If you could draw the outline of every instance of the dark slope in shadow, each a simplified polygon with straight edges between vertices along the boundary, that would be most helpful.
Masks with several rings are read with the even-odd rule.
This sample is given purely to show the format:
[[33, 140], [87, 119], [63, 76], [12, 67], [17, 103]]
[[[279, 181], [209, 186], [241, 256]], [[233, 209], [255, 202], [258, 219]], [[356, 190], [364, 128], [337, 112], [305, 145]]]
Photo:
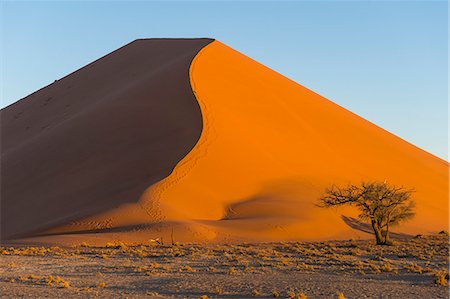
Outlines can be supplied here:
[[[373, 230], [371, 226], [369, 224], [362, 222], [355, 218], [342, 215], [341, 217], [344, 222], [350, 227], [356, 230], [357, 230], [371, 234], [373, 234]], [[401, 233], [397, 233], [390, 231], [389, 236], [392, 238], [400, 239], [403, 238], [411, 238], [414, 236], [410, 235]]]
[[17, 102], [1, 110], [1, 239], [8, 239], [98, 213], [128, 202], [136, 202], [145, 189], [169, 175], [175, 166], [197, 143], [202, 131], [202, 117], [199, 105], [190, 86], [189, 67], [194, 57], [212, 39], [148, 39], [135, 41], [90, 64]]

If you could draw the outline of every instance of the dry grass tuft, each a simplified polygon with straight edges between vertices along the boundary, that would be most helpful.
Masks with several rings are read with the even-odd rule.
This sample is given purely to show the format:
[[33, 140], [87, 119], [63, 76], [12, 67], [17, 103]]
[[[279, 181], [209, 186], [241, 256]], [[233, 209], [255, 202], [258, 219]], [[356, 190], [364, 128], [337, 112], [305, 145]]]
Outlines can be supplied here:
[[192, 266], [186, 265], [182, 267], [179, 270], [179, 272], [196, 272], [196, 270], [191, 267]]
[[383, 264], [381, 268], [384, 272], [392, 272], [394, 270], [392, 266], [389, 262], [387, 262]]
[[54, 283], [64, 288], [68, 288], [70, 286], [69, 282], [58, 276], [56, 276], [54, 280]]
[[223, 289], [220, 287], [216, 286], [213, 291], [213, 293], [217, 294], [218, 295], [223, 294]]
[[159, 293], [155, 292], [148, 291], [147, 290], [146, 295], [151, 297], [155, 297], [159, 296]]
[[443, 271], [435, 273], [434, 278], [434, 279], [435, 284], [442, 286], [447, 286], [448, 282], [446, 278], [447, 276], [448, 275], [444, 272]]
[[337, 299], [346, 299], [346, 298], [342, 292], [338, 292], [337, 295]]
[[291, 289], [287, 291], [287, 298], [294, 299], [296, 298], [296, 294], [294, 290], [292, 289]]
[[252, 295], [253, 297], [257, 297], [262, 296], [262, 293], [258, 290], [254, 289], [253, 291], [252, 289]]
[[106, 287], [106, 283], [105, 282], [101, 282], [97, 284], [96, 287], [99, 288], [105, 288]]
[[19, 279], [17, 280], [25, 283], [29, 283], [37, 285], [41, 285], [52, 286], [62, 288], [68, 288], [70, 287], [70, 283], [64, 279], [58, 276], [53, 277], [55, 276], [50, 275], [45, 277], [39, 277], [33, 274], [32, 274], [28, 276], [22, 276], [18, 278]]
[[415, 263], [412, 262], [410, 263], [406, 266], [406, 270], [409, 272], [421, 274], [423, 273], [424, 269], [420, 266]]

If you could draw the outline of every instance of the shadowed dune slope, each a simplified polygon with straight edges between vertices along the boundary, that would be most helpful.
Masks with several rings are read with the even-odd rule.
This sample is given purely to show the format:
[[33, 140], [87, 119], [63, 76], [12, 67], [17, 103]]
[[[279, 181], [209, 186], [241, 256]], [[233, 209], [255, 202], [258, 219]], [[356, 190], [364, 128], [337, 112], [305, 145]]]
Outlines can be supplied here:
[[[175, 166], [193, 147], [199, 139], [202, 128], [201, 111], [190, 86], [189, 69], [192, 60], [199, 50], [213, 40], [207, 39], [150, 39], [135, 41], [38, 91], [12, 105], [1, 110], [1, 238], [6, 239], [20, 236], [109, 210], [128, 202], [137, 202], [143, 191], [154, 183], [169, 175]], [[141, 206], [141, 213], [157, 217], [152, 207]]]
[[[364, 180], [385, 180], [392, 184], [414, 188], [418, 214], [414, 219], [397, 229], [398, 235], [436, 232], [448, 228], [448, 163], [412, 145], [217, 41], [195, 40], [182, 44], [190, 49], [180, 50], [186, 57], [167, 64], [167, 72], [184, 70], [198, 51], [190, 66], [190, 82], [199, 106], [192, 104], [193, 98], [185, 98], [190, 88], [184, 80], [163, 80], [163, 70], [146, 73], [145, 79], [127, 80], [122, 76], [114, 82], [108, 98], [96, 97], [99, 103], [79, 103], [83, 108], [72, 125], [80, 126], [78, 131], [71, 127], [55, 129], [58, 139], [71, 145], [46, 143], [45, 135], [18, 139], [9, 146], [12, 155], [8, 166], [15, 174], [8, 194], [15, 199], [10, 211], [16, 213], [28, 203], [39, 206], [43, 201], [51, 209], [46, 215], [60, 215], [60, 224], [27, 241], [65, 243], [85, 241], [100, 243], [117, 239], [132, 242], [140, 242], [163, 236], [164, 240], [221, 242], [238, 241], [314, 240], [368, 236], [366, 227], [352, 221], [358, 212], [350, 208], [322, 210], [315, 205], [326, 187], [332, 184], [359, 183]], [[79, 88], [95, 93], [98, 73]], [[33, 180], [30, 173], [39, 173], [42, 177], [30, 191], [20, 187]], [[141, 59], [133, 66], [129, 66], [127, 78], [139, 70], [145, 71]], [[65, 156], [52, 169], [43, 166], [55, 156]], [[76, 84], [68, 82], [59, 88], [62, 98], [70, 93], [67, 89]], [[101, 139], [109, 140], [101, 148], [83, 149], [86, 145], [95, 144]], [[90, 138], [86, 131], [97, 129], [98, 122], [106, 127]], [[31, 223], [49, 223], [51, 219], [36, 215]], [[122, 90], [141, 96], [123, 101]], [[159, 92], [171, 90], [160, 86], [172, 87], [174, 96], [171, 100]], [[13, 153], [34, 145], [29, 155]], [[48, 152], [46, 160], [36, 159], [34, 153]], [[91, 182], [84, 186], [72, 177], [82, 173], [82, 182]], [[46, 94], [34, 103], [36, 109], [45, 102]], [[9, 217], [8, 221], [25, 231], [20, 222]], [[161, 113], [146, 104], [166, 106]], [[53, 207], [60, 200], [69, 206]], [[157, 96], [149, 86], [159, 86]], [[40, 193], [53, 194], [51, 198], [43, 198]], [[71, 182], [51, 190], [60, 184], [60, 180]], [[109, 141], [118, 131], [120, 138]], [[90, 206], [88, 218], [85, 208], [88, 202]], [[19, 140], [25, 140], [29, 145], [20, 145]], [[153, 117], [158, 117], [158, 123], [152, 123]], [[11, 124], [15, 114], [10, 113]], [[85, 146], [76, 147], [79, 141]]]

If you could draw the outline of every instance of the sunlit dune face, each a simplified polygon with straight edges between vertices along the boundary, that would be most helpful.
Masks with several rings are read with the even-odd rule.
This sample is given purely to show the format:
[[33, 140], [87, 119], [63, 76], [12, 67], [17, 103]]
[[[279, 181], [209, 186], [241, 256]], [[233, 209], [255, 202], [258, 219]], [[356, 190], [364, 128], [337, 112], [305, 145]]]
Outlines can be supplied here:
[[201, 137], [196, 146], [175, 169], [171, 176], [151, 188], [146, 200], [151, 200], [151, 195], [157, 193], [163, 214], [169, 219], [215, 220], [210, 224], [220, 230], [239, 235], [241, 227], [251, 228], [254, 223], [255, 237], [267, 227], [282, 224], [285, 229], [269, 234], [278, 238], [316, 238], [352, 235], [352, 231], [340, 218], [341, 214], [356, 215], [351, 209], [326, 211], [320, 210], [315, 204], [325, 188], [331, 184], [358, 183], [364, 180], [384, 180], [416, 189], [417, 217], [401, 229], [408, 232], [437, 230], [447, 224], [447, 178], [448, 164], [408, 143], [219, 42], [215, 41], [200, 52], [191, 65], [191, 84], [201, 107], [204, 127]]

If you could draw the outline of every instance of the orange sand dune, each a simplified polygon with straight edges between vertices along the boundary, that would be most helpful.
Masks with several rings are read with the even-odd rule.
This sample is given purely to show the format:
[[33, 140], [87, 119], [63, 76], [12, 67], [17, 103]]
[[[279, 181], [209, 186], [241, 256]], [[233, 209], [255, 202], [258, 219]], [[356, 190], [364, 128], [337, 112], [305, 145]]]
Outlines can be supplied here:
[[[177, 241], [207, 241], [212, 242], [326, 239], [368, 236], [348, 224], [341, 216], [355, 217], [356, 213], [354, 209], [322, 210], [315, 205], [326, 187], [332, 184], [358, 183], [364, 180], [386, 180], [390, 183], [414, 188], [417, 214], [413, 220], [397, 228], [398, 232], [412, 234], [434, 232], [448, 228], [448, 163], [416, 147], [215, 40], [204, 47], [195, 57], [190, 67], [190, 83], [201, 109], [203, 126], [200, 138], [194, 147], [176, 166], [171, 174], [157, 183], [150, 184], [137, 203], [125, 203], [109, 210], [54, 227], [27, 241], [70, 242], [85, 240], [100, 242], [113, 239], [138, 242], [158, 237], [170, 238], [171, 233]], [[143, 212], [141, 206], [151, 206], [157, 211], [150, 215]]]
[[[408, 233], [427, 233], [447, 228], [448, 219], [448, 163], [421, 150], [307, 89], [220, 43], [216, 41], [206, 47], [197, 55], [191, 68], [191, 81], [196, 96], [202, 108], [204, 127], [199, 143], [175, 170], [173, 174], [155, 186], [155, 192], [163, 191], [161, 198], [163, 213], [170, 219], [183, 219], [210, 220], [208, 224], [220, 233], [266, 240], [277, 239], [308, 239], [350, 237], [356, 233], [340, 219], [341, 212], [354, 217], [354, 211], [324, 211], [315, 206], [316, 201], [326, 187], [334, 183], [343, 184], [351, 182], [358, 183], [363, 180], [386, 180], [390, 183], [416, 188], [417, 217], [398, 230]], [[151, 200], [152, 192], [144, 199]]]

